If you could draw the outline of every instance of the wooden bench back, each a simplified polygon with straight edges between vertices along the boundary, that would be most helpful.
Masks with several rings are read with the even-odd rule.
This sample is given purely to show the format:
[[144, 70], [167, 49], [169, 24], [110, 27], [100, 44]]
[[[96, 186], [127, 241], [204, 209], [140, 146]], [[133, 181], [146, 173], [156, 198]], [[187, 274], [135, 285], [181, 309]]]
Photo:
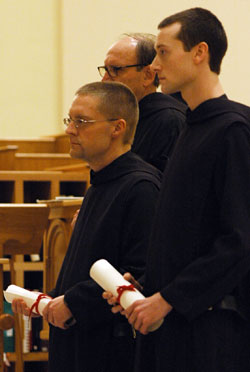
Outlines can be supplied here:
[[13, 145], [18, 147], [18, 152], [27, 153], [34, 153], [36, 152], [41, 153], [45, 152], [46, 153], [55, 153], [56, 143], [56, 142], [55, 138], [51, 137], [45, 137], [47, 138], [40, 137], [42, 138], [39, 137], [35, 138], [0, 138], [0, 146], [4, 146]]
[[48, 223], [49, 209], [46, 204], [0, 204], [0, 244], [3, 249], [3, 254], [7, 255], [28, 254], [35, 254], [40, 252], [43, 236]]
[[33, 170], [38, 171], [56, 167], [65, 166], [76, 165], [80, 165], [84, 162], [80, 159], [72, 158], [69, 154], [63, 153], [17, 153], [15, 156], [15, 170], [22, 171], [26, 170], [31, 171]]
[[0, 170], [13, 170], [15, 166], [15, 155], [18, 149], [18, 147], [13, 145], [8, 145], [6, 146], [0, 146]]

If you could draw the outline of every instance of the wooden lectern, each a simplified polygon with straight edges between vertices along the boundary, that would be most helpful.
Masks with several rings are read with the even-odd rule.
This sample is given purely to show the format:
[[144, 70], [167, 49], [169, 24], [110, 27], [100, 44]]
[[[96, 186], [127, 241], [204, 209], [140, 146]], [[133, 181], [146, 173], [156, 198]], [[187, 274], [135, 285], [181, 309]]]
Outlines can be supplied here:
[[[3, 258], [5, 254], [10, 256], [10, 262], [11, 280], [12, 284], [16, 284], [14, 266], [16, 255], [35, 254], [39, 253], [42, 245], [43, 235], [48, 223], [49, 208], [44, 204], [12, 204], [0, 204], [0, 257], [4, 262]], [[14, 316], [15, 322], [15, 351], [16, 357], [15, 372], [23, 372], [22, 338], [20, 328], [20, 321], [19, 317], [16, 313]], [[4, 372], [3, 359], [3, 330], [0, 329], [0, 372]], [[0, 290], [3, 290], [3, 277], [2, 266], [0, 263], [0, 281], [1, 285]], [[0, 314], [3, 314], [3, 296], [1, 293], [0, 298]]]

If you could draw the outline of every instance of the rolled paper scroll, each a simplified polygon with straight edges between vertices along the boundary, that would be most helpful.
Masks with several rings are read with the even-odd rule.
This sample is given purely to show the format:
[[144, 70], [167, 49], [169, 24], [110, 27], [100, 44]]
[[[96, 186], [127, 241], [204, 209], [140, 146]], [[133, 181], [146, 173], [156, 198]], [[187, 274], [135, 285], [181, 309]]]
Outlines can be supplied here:
[[47, 304], [51, 301], [51, 298], [39, 292], [34, 292], [30, 291], [18, 286], [14, 285], [9, 285], [7, 289], [4, 292], [4, 296], [7, 302], [11, 303], [15, 299], [23, 299], [29, 308], [35, 313], [42, 315], [42, 313]]
[[[124, 309], [128, 308], [131, 304], [137, 300], [146, 298], [135, 288], [132, 286], [131, 288], [131, 283], [124, 279], [124, 278], [108, 261], [104, 259], [100, 259], [93, 264], [90, 269], [90, 277], [98, 283], [105, 291], [109, 291], [115, 296], [119, 298], [119, 302]], [[150, 326], [148, 330], [151, 332], [156, 330], [160, 327], [164, 320], [162, 319]]]

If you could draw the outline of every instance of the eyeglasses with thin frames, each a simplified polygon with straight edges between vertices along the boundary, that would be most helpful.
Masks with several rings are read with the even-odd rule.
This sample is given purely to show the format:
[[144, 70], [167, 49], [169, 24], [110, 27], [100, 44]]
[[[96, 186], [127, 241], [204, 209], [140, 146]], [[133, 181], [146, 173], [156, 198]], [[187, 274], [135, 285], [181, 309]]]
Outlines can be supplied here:
[[72, 119], [69, 117], [63, 119], [63, 122], [66, 127], [68, 127], [72, 121], [74, 124], [75, 128], [80, 128], [85, 126], [86, 124], [100, 122], [111, 121], [115, 121], [119, 119], [110, 119], [96, 120], [92, 119], [88, 120], [84, 119]]
[[105, 73], [107, 72], [110, 77], [113, 78], [117, 77], [119, 72], [120, 71], [126, 68], [137, 67], [144, 67], [148, 65], [149, 64], [132, 64], [134, 65], [118, 66], [101, 66], [97, 67], [98, 70], [101, 77], [104, 77]]

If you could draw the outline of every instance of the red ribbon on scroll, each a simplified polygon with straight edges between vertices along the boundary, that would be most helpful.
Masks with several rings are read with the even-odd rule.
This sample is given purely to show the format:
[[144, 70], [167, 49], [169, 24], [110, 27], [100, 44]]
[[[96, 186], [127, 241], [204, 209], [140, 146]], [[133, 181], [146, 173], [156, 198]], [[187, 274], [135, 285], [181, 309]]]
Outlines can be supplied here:
[[39, 308], [38, 310], [39, 304], [41, 299], [46, 298], [51, 298], [51, 297], [45, 294], [41, 293], [37, 298], [36, 300], [30, 309], [29, 317], [30, 316], [31, 316], [33, 310], [35, 309], [36, 312], [41, 316], [43, 315], [39, 313]]
[[117, 297], [117, 301], [120, 305], [120, 299], [123, 293], [123, 292], [128, 290], [131, 291], [135, 291], [135, 288], [133, 284], [129, 284], [131, 285], [126, 285], [118, 286], [117, 291], [118, 295]]

